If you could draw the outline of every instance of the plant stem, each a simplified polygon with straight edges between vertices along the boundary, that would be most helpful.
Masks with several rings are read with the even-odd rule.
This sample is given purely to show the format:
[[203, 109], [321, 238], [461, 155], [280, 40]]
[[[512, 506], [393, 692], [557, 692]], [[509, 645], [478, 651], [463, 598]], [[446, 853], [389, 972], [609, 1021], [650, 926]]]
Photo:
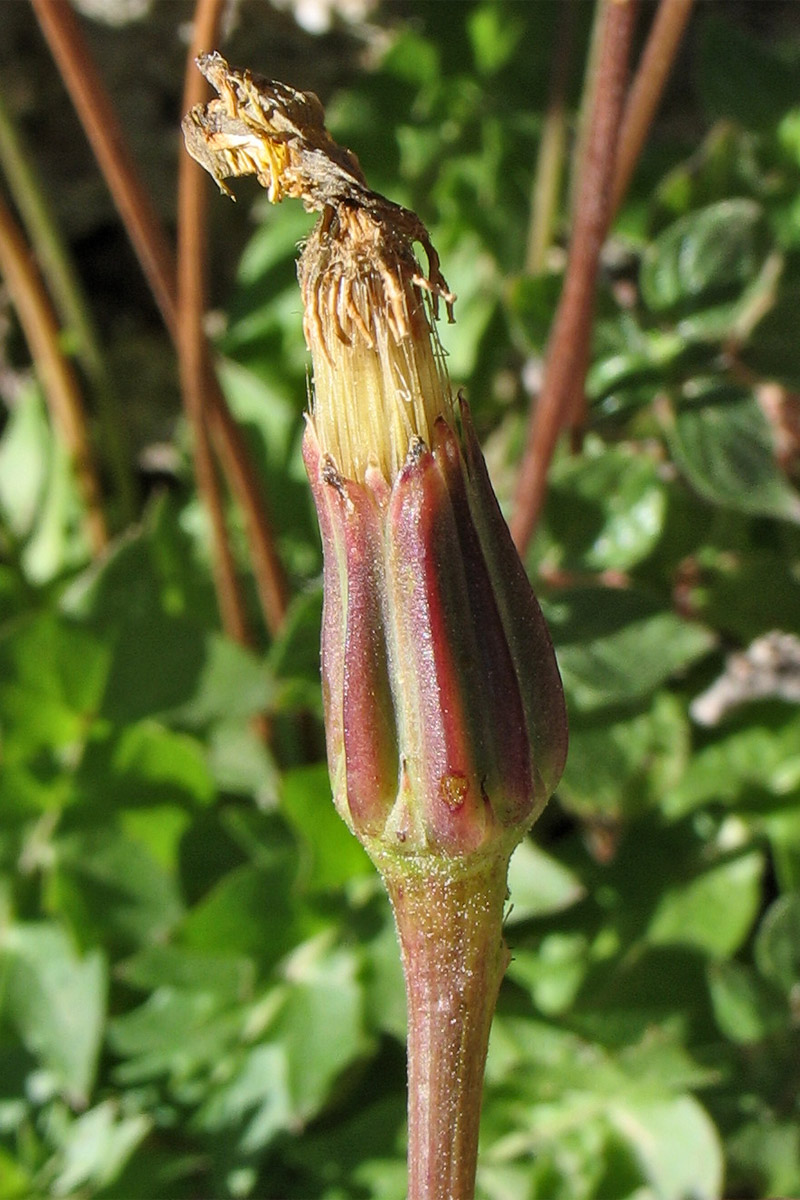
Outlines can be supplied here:
[[75, 342], [75, 357], [91, 386], [101, 426], [101, 437], [107, 463], [114, 481], [120, 524], [125, 525], [135, 518], [134, 485], [127, 450], [124, 423], [85, 295], [50, 205], [32, 164], [32, 158], [25, 150], [11, 114], [0, 94], [0, 159], [10, 192], [26, 231], [62, 326]]
[[[103, 84], [75, 16], [66, 0], [32, 0], [36, 14], [129, 236], [167, 328], [177, 348], [178, 335], [176, 267], [172, 250], [157, 214], [140, 179], [109, 96]], [[287, 605], [287, 585], [267, 513], [265, 499], [245, 443], [232, 417], [212, 367], [207, 342], [203, 351], [207, 359], [209, 418], [213, 440], [232, 490], [244, 514], [245, 526], [259, 595], [267, 628], [274, 635], [282, 624]]]
[[58, 326], [45, 289], [31, 259], [22, 235], [6, 205], [0, 199], [0, 273], [4, 279], [16, 311], [49, 406], [53, 421], [70, 453], [79, 489], [85, 505], [87, 535], [93, 554], [97, 557], [104, 549], [108, 540], [100, 487], [93, 463], [82, 398], [75, 374], [60, 348]]
[[474, 1193], [483, 1079], [490, 1027], [508, 955], [501, 936], [509, 856], [502, 849], [476, 861], [424, 860], [413, 865], [407, 860], [378, 862], [393, 906], [406, 980], [408, 1016], [408, 1200], [472, 1200]]
[[77, 18], [67, 0], [31, 0], [38, 21], [127, 230], [167, 328], [174, 337], [177, 329], [174, 256], [149, 195], [141, 182], [123, 130], [84, 38]]
[[[236, 572], [225, 520], [224, 501], [210, 443], [208, 423], [210, 373], [205, 350], [203, 319], [206, 303], [206, 236], [207, 196], [205, 175], [186, 154], [179, 159], [178, 193], [177, 338], [182, 395], [186, 414], [192, 428], [192, 445], [196, 480], [211, 521], [213, 548], [213, 568], [222, 626], [231, 638], [243, 644], [251, 644], [244, 601]], [[198, 0], [195, 12], [193, 34], [187, 61], [182, 109], [186, 111], [204, 98], [206, 83], [193, 66], [196, 55], [214, 44], [224, 0]]]
[[556, 15], [556, 35], [547, 107], [543, 122], [533, 186], [526, 258], [526, 271], [534, 276], [544, 271], [547, 252], [551, 244], [554, 219], [558, 203], [566, 139], [566, 99], [572, 56], [577, 9], [577, 0], [566, 0]]
[[609, 220], [613, 219], [626, 193], [650, 125], [662, 95], [692, 8], [693, 0], [661, 0], [628, 93], [620, 129], [612, 197]]
[[576, 394], [582, 388], [592, 324], [595, 285], [602, 243], [607, 232], [611, 184], [615, 166], [618, 130], [622, 111], [635, 13], [634, 0], [602, 0], [601, 27], [595, 69], [589, 84], [590, 103], [584, 154], [579, 170], [573, 229], [564, 284], [550, 336], [540, 396], [531, 419], [516, 491], [511, 526], [515, 544], [523, 557], [536, 526], [544, 500], [548, 469], [559, 434], [574, 412]]

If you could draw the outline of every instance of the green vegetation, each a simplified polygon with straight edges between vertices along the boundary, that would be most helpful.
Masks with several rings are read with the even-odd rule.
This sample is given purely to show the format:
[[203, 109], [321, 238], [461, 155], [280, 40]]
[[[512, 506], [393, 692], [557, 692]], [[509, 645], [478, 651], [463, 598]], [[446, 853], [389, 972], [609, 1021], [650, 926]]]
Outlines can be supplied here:
[[[694, 12], [678, 72], [603, 253], [581, 446], [558, 445], [543, 516], [526, 558], [555, 640], [572, 719], [570, 758], [556, 797], [513, 859], [506, 937], [512, 951], [490, 1043], [478, 1183], [480, 1200], [703, 1200], [800, 1195], [800, 499], [800, 341], [800, 22], [794, 5], [774, 5], [760, 34], [748, 25], [749, 6], [715, 4]], [[185, 1200], [200, 1196], [301, 1200], [401, 1200], [405, 1193], [404, 993], [389, 905], [369, 860], [334, 812], [324, 758], [319, 682], [320, 548], [300, 455], [307, 370], [293, 260], [310, 218], [254, 197], [258, 221], [241, 256], [216, 341], [222, 387], [263, 480], [292, 597], [280, 632], [246, 648], [219, 632], [207, 518], [194, 490], [182, 426], [175, 435], [177, 474], [93, 562], [68, 453], [31, 375], [8, 385], [0, 448], [0, 1199]], [[551, 251], [543, 274], [524, 274], [531, 186], [547, 97], [557, 5], [498, 3], [414, 4], [382, 14], [393, 33], [381, 55], [324, 99], [334, 136], [356, 150], [372, 185], [420, 212], [458, 299], [455, 326], [440, 326], [454, 383], [467, 391], [498, 491], [510, 505], [534, 378], [560, 291], [564, 254]], [[769, 643], [728, 706], [709, 694], [727, 659], [775, 630], [794, 636]], [[253, 625], [258, 611], [241, 524], [232, 516], [233, 544]], [[578, 5], [570, 113], [577, 105], [590, 10]], [[28, 366], [22, 340], [9, 338], [4, 366]], [[559, 196], [557, 243], [567, 236], [567, 197]], [[237, 184], [240, 206], [257, 190]]]

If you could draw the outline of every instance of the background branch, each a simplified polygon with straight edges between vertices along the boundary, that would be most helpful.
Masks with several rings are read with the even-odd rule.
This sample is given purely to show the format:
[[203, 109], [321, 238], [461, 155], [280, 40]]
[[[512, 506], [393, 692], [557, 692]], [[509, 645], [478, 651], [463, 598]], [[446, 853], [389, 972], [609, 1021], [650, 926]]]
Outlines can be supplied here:
[[560, 431], [569, 419], [584, 376], [592, 323], [595, 284], [601, 248], [608, 224], [611, 182], [614, 176], [618, 133], [622, 111], [635, 13], [635, 0], [602, 0], [596, 71], [590, 72], [585, 152], [579, 167], [573, 229], [563, 290], [551, 330], [540, 395], [531, 419], [515, 497], [511, 528], [517, 548], [524, 554], [537, 523], [545, 495], [547, 472]]
[[108, 539], [99, 483], [92, 458], [82, 398], [76, 377], [59, 344], [59, 328], [44, 286], [31, 259], [21, 232], [4, 202], [0, 198], [0, 269], [15, 308], [54, 422], [71, 456], [79, 490], [85, 504], [87, 535], [93, 554], [98, 556], [106, 546]]
[[[141, 181], [110, 99], [97, 70], [77, 20], [66, 0], [32, 0], [36, 15], [91, 144], [97, 160], [174, 343], [178, 347], [177, 274], [173, 253], [155, 210]], [[282, 624], [287, 604], [287, 588], [282, 565], [276, 550], [264, 494], [243, 439], [229, 411], [210, 362], [206, 339], [203, 350], [206, 358], [208, 415], [213, 441], [228, 480], [245, 517], [247, 535], [258, 593], [267, 627], [273, 635]]]

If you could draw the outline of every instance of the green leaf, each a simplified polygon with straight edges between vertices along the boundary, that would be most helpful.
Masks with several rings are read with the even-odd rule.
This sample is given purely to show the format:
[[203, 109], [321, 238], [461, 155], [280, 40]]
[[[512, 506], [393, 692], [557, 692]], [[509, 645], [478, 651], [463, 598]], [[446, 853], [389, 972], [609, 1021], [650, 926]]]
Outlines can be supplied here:
[[75, 1104], [86, 1104], [94, 1081], [105, 1016], [107, 977], [104, 956], [97, 949], [80, 957], [64, 930], [53, 924], [39, 923], [22, 923], [8, 927], [3, 934], [0, 950], [6, 964], [6, 1003], [11, 1018], [25, 1046], [55, 1078], [56, 1083]]
[[240, 1039], [243, 1011], [231, 1007], [210, 989], [191, 991], [163, 986], [154, 991], [144, 1004], [110, 1021], [108, 1032], [111, 1049], [124, 1061], [116, 1068], [115, 1077], [121, 1084], [131, 1084], [166, 1076], [176, 1085], [209, 1068], [224, 1069]]
[[251, 955], [266, 969], [276, 963], [293, 945], [295, 934], [293, 919], [292, 888], [296, 871], [296, 862], [287, 854], [274, 851], [270, 870], [247, 865], [228, 872], [188, 915], [182, 928], [182, 937], [187, 946], [206, 952]]
[[736, 314], [738, 304], [763, 267], [770, 248], [770, 241], [760, 205], [750, 199], [729, 199], [686, 215], [675, 222], [647, 247], [642, 262], [640, 284], [642, 299], [651, 312], [658, 315], [669, 315], [680, 322], [679, 331], [683, 337], [721, 337], [728, 331]]
[[22, 392], [10, 413], [0, 443], [0, 512], [4, 521], [17, 538], [24, 539], [33, 530], [46, 486], [52, 439], [44, 402], [38, 388], [29, 385]]
[[712, 384], [703, 388], [691, 402], [684, 402], [675, 412], [662, 411], [668, 443], [677, 465], [693, 488], [703, 497], [713, 503], [747, 513], [778, 517], [800, 523], [800, 497], [787, 481], [777, 464], [770, 426], [753, 394], [736, 387]]
[[170, 714], [171, 719], [195, 726], [202, 726], [213, 721], [234, 720], [241, 722], [254, 715], [271, 711], [276, 701], [276, 685], [271, 673], [263, 661], [252, 651], [218, 634], [211, 634], [204, 637], [202, 644], [203, 657], [188, 698], [174, 708]]
[[764, 867], [763, 856], [760, 851], [748, 851], [703, 871], [677, 886], [667, 888], [658, 904], [647, 933], [648, 940], [655, 945], [683, 945], [696, 947], [714, 958], [722, 959], [735, 953], [753, 925], [761, 903], [761, 879]]
[[555, 641], [558, 660], [568, 699], [578, 710], [587, 711], [607, 705], [628, 703], [647, 696], [673, 675], [687, 668], [711, 648], [714, 639], [706, 630], [669, 612], [659, 610], [642, 595], [628, 589], [586, 588], [562, 594], [556, 604], [546, 605], [546, 612]]
[[512, 855], [508, 875], [508, 888], [510, 903], [504, 923], [509, 926], [531, 919], [559, 912], [569, 907], [584, 896], [585, 890], [579, 878], [570, 870], [540, 848], [531, 839], [527, 838], [521, 842]]
[[800, 892], [793, 892], [780, 897], [771, 905], [760, 926], [755, 945], [755, 960], [763, 975], [787, 993], [794, 993], [800, 981]]
[[163, 987], [199, 992], [209, 991], [222, 1000], [242, 1002], [251, 998], [255, 980], [254, 966], [249, 958], [201, 953], [177, 945], [153, 945], [126, 960], [117, 967], [117, 974], [128, 986], [145, 990], [153, 990]]
[[210, 1093], [194, 1119], [198, 1128], [216, 1133], [233, 1129], [237, 1132], [239, 1149], [242, 1154], [252, 1154], [269, 1144], [279, 1132], [291, 1128], [294, 1117], [288, 1082], [288, 1065], [284, 1047], [278, 1043], [265, 1043], [248, 1050], [237, 1062], [230, 1078]]
[[771, 380], [775, 380], [794, 391], [800, 390], [800, 365], [797, 354], [797, 313], [800, 306], [800, 283], [793, 281], [779, 289], [776, 301], [755, 326], [739, 354], [741, 361], [758, 375]]
[[499, 71], [513, 54], [524, 32], [524, 24], [512, 9], [494, 4], [483, 4], [470, 14], [467, 25], [477, 69], [480, 74], [492, 75]]
[[281, 1045], [286, 1056], [288, 1069], [288, 1089], [295, 1118], [305, 1120], [317, 1113], [327, 1100], [332, 1085], [342, 1071], [365, 1053], [368, 1047], [363, 1024], [363, 993], [356, 977], [357, 959], [352, 952], [343, 950], [325, 951], [323, 942], [317, 941], [299, 947], [292, 956], [285, 970], [291, 985], [289, 995], [269, 1033]]
[[549, 533], [556, 542], [557, 552], [548, 554], [548, 559], [556, 559], [555, 565], [591, 570], [628, 570], [653, 551], [662, 533], [666, 512], [666, 490], [656, 462], [644, 454], [616, 447], [605, 447], [598, 441], [590, 441], [582, 456], [562, 459], [554, 469], [545, 516]]
[[121, 939], [126, 949], [164, 938], [182, 917], [183, 908], [175, 877], [162, 867], [140, 841], [115, 828], [96, 825], [84, 832], [68, 834], [57, 839], [54, 848], [57, 869], [52, 882], [52, 902], [63, 915], [68, 915], [77, 928], [106, 942]]
[[773, 728], [751, 723], [719, 738], [693, 755], [682, 778], [664, 797], [664, 808], [670, 817], [679, 818], [699, 807], [711, 803], [731, 805], [737, 803], [747, 808], [748, 802], [754, 800], [763, 807], [763, 792], [774, 796], [777, 806], [786, 802], [781, 798], [791, 795], [800, 780], [800, 717], [791, 712], [787, 719]]
[[122, 726], [118, 736], [95, 742], [88, 747], [77, 771], [77, 783], [85, 799], [116, 808], [152, 806], [168, 804], [190, 806], [207, 803], [213, 798], [214, 788], [201, 743], [191, 736], [173, 731], [152, 719]]
[[723, 1174], [723, 1158], [718, 1134], [706, 1112], [693, 1097], [685, 1096], [662, 1102], [635, 1100], [621, 1104], [612, 1104], [609, 1110], [609, 1119], [631, 1146], [646, 1178], [659, 1200], [717, 1200], [721, 1193]]
[[509, 978], [529, 991], [538, 1009], [547, 1016], [555, 1016], [567, 1011], [573, 1003], [586, 977], [589, 965], [589, 950], [587, 937], [580, 932], [564, 933], [554, 932], [544, 935], [536, 952], [515, 948], [507, 973]]
[[300, 880], [310, 891], [324, 891], [342, 887], [350, 880], [373, 872], [372, 864], [360, 844], [346, 826], [334, 807], [326, 763], [314, 767], [296, 768], [283, 776], [281, 810], [301, 837]]
[[146, 1136], [152, 1126], [152, 1119], [144, 1114], [122, 1116], [115, 1100], [106, 1100], [84, 1114], [72, 1123], [59, 1156], [60, 1164], [52, 1186], [52, 1196], [72, 1196], [81, 1188], [103, 1189], [114, 1183], [128, 1160]]
[[709, 988], [716, 1021], [723, 1034], [735, 1043], [747, 1045], [758, 1042], [785, 1026], [788, 1015], [785, 1000], [776, 988], [771, 987], [748, 966], [737, 962], [722, 962], [712, 963], [709, 968]]
[[665, 796], [678, 782], [689, 758], [689, 730], [684, 705], [667, 692], [656, 692], [649, 710], [627, 714], [615, 709], [575, 714], [570, 726], [570, 745], [566, 768], [558, 789], [559, 799], [566, 807], [584, 817], [618, 818], [634, 816], [650, 805], [662, 805]]
[[94, 635], [47, 612], [6, 625], [0, 633], [0, 703], [5, 729], [5, 753], [7, 760], [27, 758], [32, 751], [41, 749], [61, 770], [76, 758], [100, 704], [109, 660], [108, 649]]

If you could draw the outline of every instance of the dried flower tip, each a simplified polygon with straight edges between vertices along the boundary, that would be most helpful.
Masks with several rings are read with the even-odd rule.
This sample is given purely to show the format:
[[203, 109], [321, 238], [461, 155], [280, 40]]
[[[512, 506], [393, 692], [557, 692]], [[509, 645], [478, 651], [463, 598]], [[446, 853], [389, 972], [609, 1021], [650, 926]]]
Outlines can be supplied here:
[[[206, 106], [196, 106], [183, 121], [187, 148], [226, 192], [225, 177], [254, 173], [274, 202], [291, 195], [322, 215], [301, 256], [299, 271], [305, 309], [304, 330], [314, 363], [314, 419], [320, 444], [345, 477], [363, 481], [373, 467], [390, 483], [403, 466], [411, 439], [418, 437], [429, 445], [437, 417], [452, 419], [452, 400], [441, 347], [434, 328], [441, 299], [451, 320], [454, 298], [440, 272], [438, 257], [423, 223], [414, 213], [368, 189], [355, 155], [332, 140], [325, 127], [323, 110], [317, 97], [230, 67], [217, 52], [200, 57], [197, 64], [219, 95]], [[413, 251], [415, 241], [424, 248], [428, 268], [425, 272]]]

